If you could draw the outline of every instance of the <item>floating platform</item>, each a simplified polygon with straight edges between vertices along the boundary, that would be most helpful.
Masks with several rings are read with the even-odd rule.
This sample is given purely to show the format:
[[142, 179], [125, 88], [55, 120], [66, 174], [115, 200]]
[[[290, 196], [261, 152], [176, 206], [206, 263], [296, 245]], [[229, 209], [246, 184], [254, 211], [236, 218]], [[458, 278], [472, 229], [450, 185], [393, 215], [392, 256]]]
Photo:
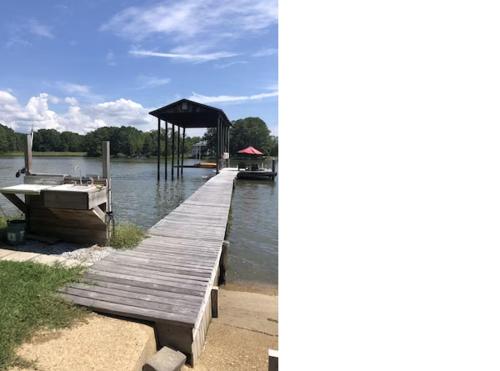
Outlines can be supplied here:
[[277, 172], [273, 172], [272, 170], [266, 170], [268, 169], [264, 170], [240, 170], [237, 175], [238, 180], [239, 179], [260, 180], [273, 180], [277, 176]]
[[172, 347], [186, 354], [191, 365], [195, 363], [202, 351], [208, 326], [212, 316], [212, 291], [218, 280], [223, 244], [225, 237], [235, 177], [237, 173], [236, 169], [225, 169], [209, 180], [178, 207], [148, 230], [149, 238], [144, 239], [136, 249], [121, 251], [115, 251], [91, 267], [85, 274], [83, 282], [70, 284], [61, 291], [64, 297], [76, 304], [82, 305], [99, 312], [148, 321], [154, 323], [159, 345]]

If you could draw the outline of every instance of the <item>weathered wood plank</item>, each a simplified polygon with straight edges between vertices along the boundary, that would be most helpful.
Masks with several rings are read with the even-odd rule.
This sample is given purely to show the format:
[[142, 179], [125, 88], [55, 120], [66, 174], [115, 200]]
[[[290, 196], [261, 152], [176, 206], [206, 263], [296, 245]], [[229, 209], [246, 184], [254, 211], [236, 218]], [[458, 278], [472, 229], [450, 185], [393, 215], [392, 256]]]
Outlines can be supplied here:
[[87, 271], [82, 282], [68, 285], [63, 294], [77, 304], [88, 306], [97, 311], [153, 321], [155, 325], [160, 345], [174, 345], [189, 355], [192, 363], [198, 357], [202, 349], [211, 316], [212, 289], [218, 276], [219, 262], [221, 256], [231, 202], [233, 183], [236, 173], [223, 170], [208, 181], [172, 212], [153, 226], [148, 232], [148, 236], [136, 249], [124, 251], [116, 251], [97, 263]]

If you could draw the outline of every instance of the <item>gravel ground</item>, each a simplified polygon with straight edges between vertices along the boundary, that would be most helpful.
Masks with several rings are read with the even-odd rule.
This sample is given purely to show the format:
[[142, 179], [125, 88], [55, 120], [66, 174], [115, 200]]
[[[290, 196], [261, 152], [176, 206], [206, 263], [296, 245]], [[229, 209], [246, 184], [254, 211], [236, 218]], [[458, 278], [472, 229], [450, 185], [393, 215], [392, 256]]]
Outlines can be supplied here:
[[82, 265], [89, 266], [104, 258], [112, 252], [113, 248], [107, 246], [103, 247], [96, 245], [88, 246], [84, 246], [76, 244], [63, 242], [55, 243], [51, 244], [43, 242], [29, 240], [22, 244], [17, 246], [7, 246], [9, 250], [42, 254], [52, 256], [58, 256], [67, 259], [79, 261]]

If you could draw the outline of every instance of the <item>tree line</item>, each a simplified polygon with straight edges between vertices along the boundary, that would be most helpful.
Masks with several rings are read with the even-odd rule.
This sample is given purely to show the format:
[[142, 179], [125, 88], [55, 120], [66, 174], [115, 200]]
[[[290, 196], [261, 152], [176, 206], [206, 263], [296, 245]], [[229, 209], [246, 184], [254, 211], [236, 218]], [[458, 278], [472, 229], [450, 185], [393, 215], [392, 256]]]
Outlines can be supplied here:
[[[60, 132], [54, 129], [40, 129], [35, 132], [33, 140], [33, 151], [42, 152], [86, 152], [88, 156], [101, 156], [101, 141], [110, 141], [111, 155], [115, 156], [136, 157], [149, 157], [157, 155], [157, 130], [144, 132], [130, 126], [114, 127], [99, 128], [84, 135], [68, 131]], [[259, 118], [251, 117], [234, 121], [230, 133], [230, 153], [235, 154], [238, 150], [250, 145], [262, 151], [267, 155], [278, 156], [278, 141], [277, 137], [272, 136], [265, 122]], [[0, 124], [0, 153], [23, 151], [25, 144], [25, 135], [17, 132], [4, 125]], [[211, 153], [215, 153], [216, 143], [216, 131], [209, 128], [203, 138], [186, 136], [185, 140], [184, 151], [187, 155], [191, 154], [192, 146], [202, 140], [206, 140], [208, 148]], [[160, 131], [161, 141], [160, 154], [164, 155], [164, 144], [165, 128]], [[171, 129], [168, 129], [168, 152], [171, 152]]]

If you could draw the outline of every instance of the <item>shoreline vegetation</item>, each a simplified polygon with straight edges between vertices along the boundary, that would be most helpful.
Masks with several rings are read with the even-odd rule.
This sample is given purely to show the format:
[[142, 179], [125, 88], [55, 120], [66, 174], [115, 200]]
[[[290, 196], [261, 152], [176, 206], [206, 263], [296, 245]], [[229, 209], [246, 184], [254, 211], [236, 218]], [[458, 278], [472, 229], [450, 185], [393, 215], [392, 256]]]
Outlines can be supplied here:
[[[157, 130], [142, 131], [132, 126], [105, 126], [84, 134], [67, 131], [60, 132], [54, 129], [40, 129], [34, 132], [33, 141], [34, 156], [60, 157], [65, 156], [76, 156], [101, 157], [101, 142], [110, 141], [111, 156], [127, 158], [146, 158], [156, 157], [159, 151], [162, 158], [165, 153], [165, 136], [168, 141], [167, 154], [171, 154], [172, 132], [170, 128], [167, 133], [163, 127], [160, 131], [160, 147], [158, 152], [158, 134]], [[261, 150], [265, 155], [278, 156], [278, 138], [272, 135], [265, 122], [257, 117], [249, 117], [244, 119], [233, 121], [230, 131], [229, 153], [234, 154], [241, 149], [250, 145]], [[25, 133], [18, 132], [0, 123], [0, 156], [6, 157], [19, 156], [24, 152], [26, 138]], [[202, 155], [208, 155], [216, 153], [217, 141], [217, 134], [215, 129], [209, 127], [203, 137], [186, 135], [183, 146], [175, 139], [174, 152], [178, 152], [178, 146], [182, 147], [181, 151], [188, 157], [192, 154], [194, 146], [202, 142]]]

